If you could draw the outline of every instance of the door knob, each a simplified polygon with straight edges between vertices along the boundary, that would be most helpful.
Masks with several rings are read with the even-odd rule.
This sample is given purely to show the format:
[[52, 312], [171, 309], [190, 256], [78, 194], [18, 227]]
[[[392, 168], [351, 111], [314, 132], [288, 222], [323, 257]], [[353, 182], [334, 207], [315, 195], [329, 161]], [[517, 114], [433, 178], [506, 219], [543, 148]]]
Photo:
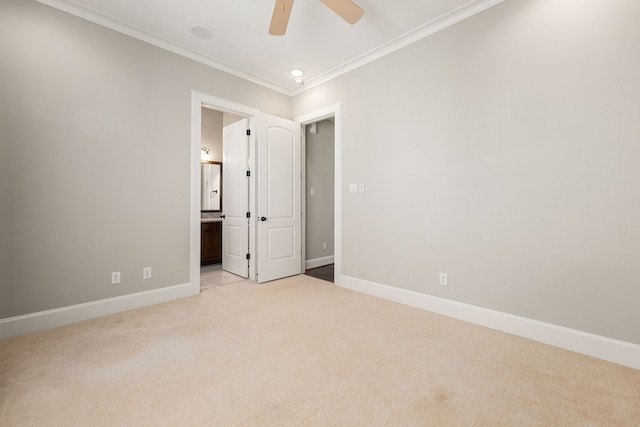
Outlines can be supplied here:
[[262, 216], [261, 218], [260, 216], [260, 221], [265, 221], [268, 219], [266, 217]]
[[220, 217], [221, 219], [225, 219], [226, 216], [223, 214], [221, 214]]

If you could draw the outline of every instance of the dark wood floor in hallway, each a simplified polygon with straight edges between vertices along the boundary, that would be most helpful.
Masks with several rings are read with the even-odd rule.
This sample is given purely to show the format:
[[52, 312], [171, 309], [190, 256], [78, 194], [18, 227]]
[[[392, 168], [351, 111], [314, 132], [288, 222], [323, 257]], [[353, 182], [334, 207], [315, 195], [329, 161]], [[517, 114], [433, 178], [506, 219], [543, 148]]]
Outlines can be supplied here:
[[305, 274], [310, 276], [331, 282], [334, 282], [334, 264], [330, 264], [325, 266], [309, 269], [305, 271]]

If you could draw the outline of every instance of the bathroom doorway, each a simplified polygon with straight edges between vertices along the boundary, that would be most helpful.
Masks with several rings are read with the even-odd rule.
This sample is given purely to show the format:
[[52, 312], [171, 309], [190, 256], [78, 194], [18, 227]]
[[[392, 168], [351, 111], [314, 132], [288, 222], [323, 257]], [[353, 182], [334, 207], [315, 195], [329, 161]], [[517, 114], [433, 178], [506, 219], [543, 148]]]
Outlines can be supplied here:
[[[201, 204], [200, 217], [201, 221], [200, 246], [200, 286], [201, 290], [238, 281], [245, 278], [225, 271], [223, 252], [223, 189], [225, 166], [223, 129], [228, 125], [245, 120], [243, 116], [218, 110], [205, 104], [201, 106], [201, 167], [200, 172]], [[218, 174], [208, 172], [214, 167]]]

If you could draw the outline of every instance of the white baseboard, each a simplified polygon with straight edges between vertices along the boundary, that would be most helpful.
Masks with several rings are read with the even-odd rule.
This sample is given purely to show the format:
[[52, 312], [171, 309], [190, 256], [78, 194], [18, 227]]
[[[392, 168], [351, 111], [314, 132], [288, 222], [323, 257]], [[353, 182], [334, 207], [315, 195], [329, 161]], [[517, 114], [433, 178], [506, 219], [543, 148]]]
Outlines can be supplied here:
[[306, 269], [308, 269], [320, 267], [327, 265], [333, 264], [334, 262], [334, 255], [330, 256], [305, 261], [305, 265]]
[[0, 339], [24, 334], [65, 325], [81, 321], [130, 310], [146, 306], [165, 302], [197, 294], [199, 288], [188, 284], [176, 285], [143, 292], [111, 298], [39, 312], [4, 319], [0, 319]]
[[339, 286], [356, 291], [469, 322], [579, 353], [625, 366], [640, 370], [640, 345], [634, 344], [538, 321], [476, 306], [364, 280], [348, 276], [342, 275], [336, 282]]

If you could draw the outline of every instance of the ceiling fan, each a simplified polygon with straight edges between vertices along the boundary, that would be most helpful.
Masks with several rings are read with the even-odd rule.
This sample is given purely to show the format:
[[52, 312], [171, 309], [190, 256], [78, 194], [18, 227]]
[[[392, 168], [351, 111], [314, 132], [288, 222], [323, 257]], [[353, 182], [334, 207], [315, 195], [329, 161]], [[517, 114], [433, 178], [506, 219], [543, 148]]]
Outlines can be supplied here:
[[[269, 30], [269, 34], [274, 35], [284, 35], [286, 30], [294, 0], [276, 0]], [[358, 6], [351, 0], [319, 0], [350, 24], [353, 25], [364, 15], [364, 10]]]

